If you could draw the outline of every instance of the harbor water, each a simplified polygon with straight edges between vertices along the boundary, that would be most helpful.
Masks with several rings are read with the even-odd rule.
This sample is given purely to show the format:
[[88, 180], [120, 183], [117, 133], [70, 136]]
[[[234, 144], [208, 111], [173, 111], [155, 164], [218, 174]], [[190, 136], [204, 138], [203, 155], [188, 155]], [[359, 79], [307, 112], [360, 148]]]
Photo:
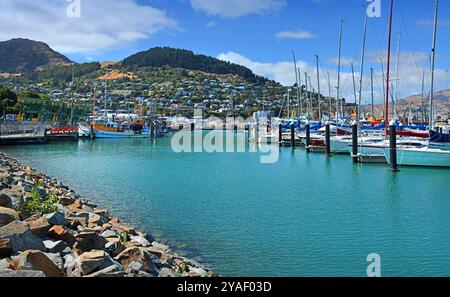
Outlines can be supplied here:
[[403, 168], [397, 173], [390, 172], [387, 165], [355, 165], [349, 156], [335, 156], [328, 158], [322, 154], [306, 154], [304, 149], [281, 148], [278, 162], [262, 165], [260, 153], [176, 153], [172, 150], [170, 137], [155, 139], [116, 139], [71, 141], [39, 145], [0, 147], [1, 151], [38, 170], [58, 179], [103, 208], [170, 244], [177, 252], [200, 260], [223, 276], [366, 276], [367, 256], [372, 253], [380, 254], [382, 276], [450, 276], [450, 169]]

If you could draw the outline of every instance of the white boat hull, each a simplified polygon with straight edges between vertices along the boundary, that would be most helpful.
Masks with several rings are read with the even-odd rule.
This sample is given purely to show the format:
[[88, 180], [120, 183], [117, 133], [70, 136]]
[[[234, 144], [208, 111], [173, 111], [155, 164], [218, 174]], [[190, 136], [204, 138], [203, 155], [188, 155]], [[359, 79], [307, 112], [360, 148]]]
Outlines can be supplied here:
[[[425, 147], [426, 148], [412, 149], [414, 148], [397, 149], [397, 162], [399, 166], [415, 166], [438, 167], [450, 167], [450, 151], [429, 148]], [[390, 163], [390, 149], [385, 149], [384, 151], [387, 162]]]

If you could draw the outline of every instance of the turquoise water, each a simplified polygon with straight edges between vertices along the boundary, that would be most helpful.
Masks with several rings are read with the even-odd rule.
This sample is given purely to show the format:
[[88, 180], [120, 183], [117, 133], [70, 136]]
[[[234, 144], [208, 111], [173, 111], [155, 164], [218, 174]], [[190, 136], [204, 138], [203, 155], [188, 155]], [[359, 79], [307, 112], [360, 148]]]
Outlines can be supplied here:
[[366, 276], [366, 256], [371, 253], [380, 253], [382, 276], [450, 276], [450, 170], [406, 168], [395, 174], [390, 172], [385, 165], [353, 165], [350, 158], [346, 156], [327, 158], [321, 154], [307, 155], [304, 150], [281, 149], [279, 161], [273, 164], [260, 164], [260, 156], [256, 153], [189, 153], [177, 154], [172, 151], [169, 138], [153, 141], [146, 139], [103, 140], [53, 143], [43, 145], [4, 147], [0, 149], [12, 156], [51, 176], [59, 178], [62, 182], [125, 220], [171, 244], [176, 251], [204, 262], [224, 276]]

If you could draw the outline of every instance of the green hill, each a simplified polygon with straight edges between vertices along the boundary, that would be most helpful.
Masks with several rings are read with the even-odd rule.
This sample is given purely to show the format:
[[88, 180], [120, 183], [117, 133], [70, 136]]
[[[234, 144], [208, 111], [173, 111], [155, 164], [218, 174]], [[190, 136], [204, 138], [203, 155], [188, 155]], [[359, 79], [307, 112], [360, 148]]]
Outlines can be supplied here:
[[208, 56], [196, 54], [194, 52], [186, 50], [163, 47], [157, 47], [146, 51], [135, 54], [127, 58], [122, 61], [122, 66], [126, 67], [130, 70], [143, 67], [161, 67], [165, 66], [195, 70], [216, 74], [231, 74], [238, 75], [253, 83], [263, 83], [267, 81], [267, 79], [256, 75], [249, 69], [243, 66], [224, 61]]

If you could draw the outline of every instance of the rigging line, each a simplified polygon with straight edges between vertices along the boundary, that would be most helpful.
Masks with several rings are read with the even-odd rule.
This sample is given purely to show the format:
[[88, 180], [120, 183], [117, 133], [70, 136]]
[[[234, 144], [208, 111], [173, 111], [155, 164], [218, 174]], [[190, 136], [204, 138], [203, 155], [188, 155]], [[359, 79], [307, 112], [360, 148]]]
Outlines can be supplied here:
[[[418, 50], [418, 45], [420, 42], [424, 33], [424, 29], [422, 28], [419, 32], [418, 37], [416, 42], [416, 46], [414, 46], [414, 44], [411, 40], [411, 39], [406, 22], [403, 11], [399, 5], [399, 8], [401, 19], [404, 29], [406, 33], [407, 39], [410, 44], [411, 49], [412, 48], [411, 57], [416, 67], [417, 75], [418, 85], [421, 85], [421, 80], [422, 70], [418, 65], [417, 57], [419, 53]], [[403, 85], [407, 83], [405, 81], [401, 82], [402, 87]], [[432, 15], [433, 10], [431, 10], [429, 16]]]

